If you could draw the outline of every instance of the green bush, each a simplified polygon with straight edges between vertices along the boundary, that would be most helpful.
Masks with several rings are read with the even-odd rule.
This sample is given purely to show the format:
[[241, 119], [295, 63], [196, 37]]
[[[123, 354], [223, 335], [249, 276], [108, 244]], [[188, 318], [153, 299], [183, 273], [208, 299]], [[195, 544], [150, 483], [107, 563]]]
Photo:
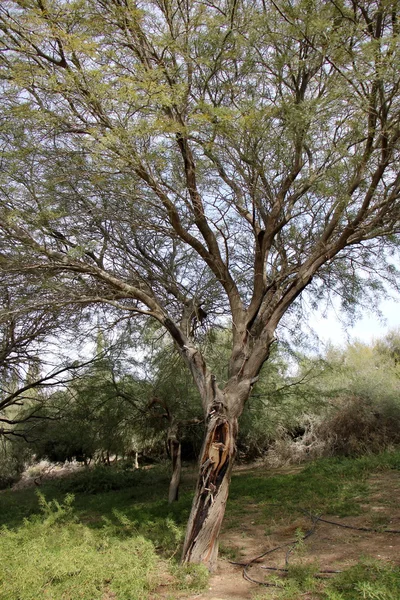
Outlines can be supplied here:
[[0, 489], [5, 489], [12, 486], [19, 478], [23, 469], [23, 464], [13, 458], [5, 457], [0, 457]]
[[[0, 530], [0, 600], [103, 600], [116, 597], [120, 600], [147, 600], [165, 577], [172, 595], [177, 590], [198, 591], [207, 584], [208, 573], [202, 566], [180, 566], [173, 560], [166, 560], [161, 556], [167, 556], [171, 559], [180, 549], [183, 531], [171, 517], [150, 519], [142, 512], [135, 521], [122, 510], [114, 508], [109, 517], [101, 516], [92, 510], [82, 518], [88, 523], [79, 522], [72, 494], [68, 494], [63, 501], [47, 499], [42, 493], [37, 493], [40, 512], [23, 521], [12, 530], [4, 527]], [[88, 498], [101, 508], [103, 496]]]
[[171, 517], [147, 519], [143, 521], [135, 520], [130, 519], [126, 514], [116, 509], [112, 511], [114, 519], [103, 517], [103, 522], [107, 530], [114, 535], [128, 537], [136, 535], [140, 535], [151, 541], [157, 551], [169, 557], [176, 554], [180, 546], [184, 534], [183, 529], [179, 527]]
[[334, 578], [330, 584], [325, 596], [326, 600], [354, 600], [358, 598], [365, 600], [398, 600], [400, 587], [400, 567], [389, 564], [372, 560], [364, 559], [363, 561]]
[[[273, 579], [278, 587], [273, 594], [274, 600], [293, 600], [301, 597], [310, 598], [318, 598], [318, 600], [398, 600], [400, 587], [400, 568], [390, 564], [369, 559], [365, 559], [343, 572], [325, 580], [315, 578], [316, 572], [315, 566], [302, 565], [290, 568], [286, 579]], [[253, 600], [271, 600], [271, 593], [257, 595]]]

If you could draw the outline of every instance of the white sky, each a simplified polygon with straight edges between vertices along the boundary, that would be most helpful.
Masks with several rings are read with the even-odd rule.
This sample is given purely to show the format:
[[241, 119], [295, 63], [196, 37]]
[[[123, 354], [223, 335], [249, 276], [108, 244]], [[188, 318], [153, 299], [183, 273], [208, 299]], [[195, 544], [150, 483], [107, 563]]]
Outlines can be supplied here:
[[343, 346], [350, 342], [359, 341], [369, 343], [376, 339], [384, 337], [389, 331], [400, 327], [400, 295], [396, 296], [392, 293], [392, 298], [388, 297], [379, 304], [379, 308], [381, 315], [363, 310], [361, 318], [356, 321], [353, 327], [346, 327], [339, 319], [340, 315], [340, 311], [331, 310], [328, 314], [326, 318], [317, 313], [312, 317], [314, 329], [318, 335], [322, 343], [331, 342], [336, 346]]

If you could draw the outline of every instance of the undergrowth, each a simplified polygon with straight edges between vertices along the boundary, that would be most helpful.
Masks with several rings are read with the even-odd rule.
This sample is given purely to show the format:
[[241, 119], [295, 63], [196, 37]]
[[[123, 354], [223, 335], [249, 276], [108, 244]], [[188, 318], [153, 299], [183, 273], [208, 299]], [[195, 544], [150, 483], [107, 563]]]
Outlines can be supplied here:
[[257, 594], [252, 600], [297, 600], [301, 598], [307, 598], [307, 600], [399, 600], [400, 580], [400, 567], [370, 559], [363, 558], [356, 565], [333, 577], [321, 580], [315, 577], [318, 570], [317, 565], [301, 565], [293, 566], [285, 579], [274, 580], [279, 587], [265, 593]]
[[244, 473], [233, 478], [230, 493], [230, 502], [228, 506], [228, 519], [236, 520], [238, 515], [243, 509], [245, 503], [256, 502], [258, 507], [264, 507], [264, 515], [267, 520], [272, 516], [287, 517], [299, 509], [344, 517], [360, 514], [363, 504], [368, 496], [368, 487], [367, 478], [374, 471], [381, 470], [400, 469], [400, 451], [390, 453], [386, 452], [378, 455], [369, 455], [357, 458], [326, 458], [307, 464], [300, 472], [291, 474], [282, 474], [270, 476], [270, 472]]
[[[119, 508], [115, 497], [112, 509], [107, 503], [108, 511], [101, 511], [101, 498], [118, 494], [110, 492], [98, 495], [100, 506], [90, 514], [79, 510], [73, 494], [67, 494], [64, 499], [47, 497], [40, 492], [36, 494], [37, 512], [11, 528], [3, 527], [0, 532], [0, 600], [103, 600], [108, 597], [120, 600], [144, 600], [165, 581], [168, 589], [179, 591], [186, 590], [194, 591], [204, 588], [208, 576], [204, 568], [196, 566], [180, 566], [174, 558], [180, 548], [184, 529], [177, 524], [173, 517], [158, 517], [134, 520]], [[80, 498], [81, 506], [88, 497], [94, 499], [93, 493]]]
[[[257, 501], [262, 510], [264, 526], [270, 524], [269, 534], [279, 518], [284, 522], [295, 521], [302, 509], [317, 514], [332, 514], [340, 517], [361, 514], [369, 501], [368, 477], [377, 471], [400, 470], [400, 451], [353, 458], [336, 458], [322, 459], [309, 464], [299, 473], [269, 477], [254, 477], [243, 475], [237, 478], [234, 485], [234, 500], [230, 507], [232, 518], [240, 512], [240, 492], [247, 493], [247, 500]], [[368, 558], [361, 558], [358, 563], [340, 573], [323, 577], [318, 575], [320, 568], [317, 563], [310, 563], [302, 554], [302, 542], [297, 541], [296, 547], [290, 560], [286, 577], [270, 576], [267, 580], [277, 586], [254, 596], [253, 600], [298, 600], [302, 598], [309, 600], [400, 600], [400, 567], [386, 562]], [[369, 525], [376, 526], [376, 522]]]
[[[4, 525], [0, 532], [0, 600], [103, 600], [108, 597], [123, 600], [145, 600], [161, 590], [170, 599], [182, 598], [206, 586], [207, 574], [204, 569], [193, 566], [179, 566], [178, 561], [191, 502], [193, 481], [184, 481], [179, 501], [170, 506], [165, 500], [169, 475], [161, 469], [129, 473], [108, 468], [83, 471], [66, 479], [44, 483], [39, 494], [33, 489], [3, 492], [0, 496], [0, 516]], [[273, 531], [278, 520], [298, 515], [298, 509], [304, 509], [314, 513], [340, 516], [360, 513], [362, 505], [368, 502], [368, 476], [377, 470], [400, 469], [400, 452], [357, 458], [324, 459], [308, 465], [300, 472], [282, 475], [259, 470], [251, 473], [237, 473], [233, 478], [227, 514], [227, 527], [230, 522], [237, 527], [238, 517], [256, 505], [264, 529]], [[393, 590], [400, 588], [399, 570], [386, 564], [364, 562], [329, 581], [321, 581], [313, 577], [314, 566], [293, 562], [283, 588], [273, 592], [279, 600], [296, 600], [304, 595], [309, 600], [399, 600]], [[232, 559], [229, 548], [221, 552]]]

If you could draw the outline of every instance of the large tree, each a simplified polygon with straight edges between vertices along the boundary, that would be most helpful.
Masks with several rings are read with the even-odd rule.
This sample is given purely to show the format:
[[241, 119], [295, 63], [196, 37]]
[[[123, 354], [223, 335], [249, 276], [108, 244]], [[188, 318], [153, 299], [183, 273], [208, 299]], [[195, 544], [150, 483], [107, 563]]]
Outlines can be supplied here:
[[[317, 298], [333, 290], [352, 302], [362, 293], [362, 283], [376, 285], [377, 275], [387, 273], [387, 249], [395, 247], [399, 230], [400, 65], [398, 1], [394, 0], [219, 0], [212, 3], [189, 0], [4, 0], [0, 8], [2, 109], [1, 242], [0, 265], [8, 282], [14, 279], [28, 310], [100, 303], [117, 312], [153, 317], [170, 333], [191, 371], [202, 399], [206, 425], [197, 486], [182, 559], [214, 566], [235, 451], [237, 421], [275, 338], [277, 328], [307, 287]], [[220, 322], [230, 317], [233, 336], [226, 381], [218, 383], [208, 367], [196, 339], [207, 322]]]

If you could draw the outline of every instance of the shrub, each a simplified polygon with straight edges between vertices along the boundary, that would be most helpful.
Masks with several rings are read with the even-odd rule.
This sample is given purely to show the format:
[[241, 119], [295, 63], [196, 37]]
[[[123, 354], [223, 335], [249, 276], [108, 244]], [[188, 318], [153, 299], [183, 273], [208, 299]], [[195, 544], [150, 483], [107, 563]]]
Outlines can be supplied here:
[[38, 493], [41, 514], [37, 514], [26, 520], [15, 530], [4, 528], [0, 530], [0, 600], [102, 600], [114, 598], [121, 600], [146, 600], [150, 597], [154, 598], [154, 592], [164, 580], [173, 594], [176, 589], [198, 591], [206, 585], [208, 574], [204, 568], [194, 565], [182, 566], [156, 555], [158, 549], [171, 557], [179, 548], [183, 533], [172, 518], [161, 518], [147, 519], [143, 514], [136, 522], [119, 510], [114, 509], [111, 519], [103, 518], [102, 525], [93, 527], [92, 518], [89, 524], [80, 523], [74, 510], [74, 498], [70, 493], [63, 501], [49, 500], [42, 494]]
[[73, 474], [67, 478], [57, 481], [57, 487], [64, 493], [80, 493], [95, 494], [109, 491], [118, 490], [134, 486], [140, 479], [140, 473], [137, 471], [129, 471], [125, 469], [120, 469], [99, 465], [92, 468], [88, 468]]
[[325, 443], [325, 452], [342, 455], [359, 455], [367, 453], [377, 453], [400, 443], [400, 405], [393, 402], [378, 402], [354, 396], [339, 399], [336, 404], [336, 410], [326, 419], [320, 422], [315, 429], [315, 435]]
[[299, 428], [299, 435], [295, 435], [283, 428], [279, 429], [275, 439], [267, 451], [266, 460], [271, 467], [278, 467], [289, 464], [298, 464], [308, 460], [319, 458], [325, 456], [360, 456], [364, 454], [377, 453], [390, 449], [400, 444], [400, 405], [393, 401], [378, 402], [356, 396], [340, 397], [331, 402], [330, 410], [321, 416], [305, 416]]
[[301, 429], [302, 433], [295, 437], [286, 429], [282, 427], [278, 429], [275, 440], [271, 444], [266, 454], [266, 462], [271, 468], [276, 468], [291, 464], [299, 464], [307, 460], [321, 457], [329, 454], [324, 440], [319, 439], [315, 431], [317, 421], [317, 417], [305, 417], [305, 421], [302, 425]]

